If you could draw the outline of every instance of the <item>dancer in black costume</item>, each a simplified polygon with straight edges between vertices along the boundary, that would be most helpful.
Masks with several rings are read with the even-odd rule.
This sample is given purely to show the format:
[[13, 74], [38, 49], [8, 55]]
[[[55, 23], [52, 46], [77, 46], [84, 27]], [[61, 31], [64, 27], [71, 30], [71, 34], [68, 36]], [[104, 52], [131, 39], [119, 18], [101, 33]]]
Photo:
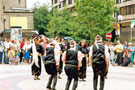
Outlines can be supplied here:
[[102, 37], [99, 35], [97, 35], [95, 39], [95, 43], [90, 49], [90, 54], [89, 52], [90, 60], [90, 65], [92, 65], [94, 75], [93, 80], [93, 86], [94, 90], [97, 90], [98, 78], [99, 74], [100, 76], [100, 89], [98, 90], [104, 90], [104, 85], [105, 81], [104, 79], [106, 71], [108, 71], [109, 64], [108, 66], [109, 62], [108, 64], [110, 56], [108, 50], [108, 49], [105, 45], [101, 44], [102, 42]]

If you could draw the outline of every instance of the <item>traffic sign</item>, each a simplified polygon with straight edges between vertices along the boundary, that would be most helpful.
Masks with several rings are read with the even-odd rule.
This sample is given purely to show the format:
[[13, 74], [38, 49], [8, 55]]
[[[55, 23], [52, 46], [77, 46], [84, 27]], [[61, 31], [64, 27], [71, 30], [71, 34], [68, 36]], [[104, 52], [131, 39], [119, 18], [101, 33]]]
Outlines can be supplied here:
[[107, 33], [106, 36], [107, 39], [111, 39], [112, 38], [112, 34], [111, 33]]
[[135, 20], [131, 20], [131, 24], [130, 27], [133, 28], [134, 28], [135, 22]]

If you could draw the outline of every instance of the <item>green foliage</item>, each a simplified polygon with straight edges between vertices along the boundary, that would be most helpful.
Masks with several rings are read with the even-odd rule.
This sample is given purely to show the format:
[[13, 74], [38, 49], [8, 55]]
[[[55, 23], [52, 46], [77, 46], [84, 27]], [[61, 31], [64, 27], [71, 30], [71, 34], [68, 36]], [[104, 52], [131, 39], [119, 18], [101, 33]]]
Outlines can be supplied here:
[[35, 30], [38, 30], [40, 34], [45, 34], [43, 33], [47, 31], [47, 27], [46, 27], [48, 24], [50, 20], [50, 17], [49, 19], [48, 14], [50, 14], [50, 13], [47, 6], [45, 5], [39, 5], [38, 3], [34, 5], [34, 10], [33, 8], [34, 16], [34, 26]]
[[118, 10], [116, 6], [115, 5], [114, 0], [80, 0], [80, 2], [76, 0], [77, 1], [76, 8], [78, 15], [77, 19], [75, 20], [77, 20], [80, 32], [83, 32], [83, 36], [86, 37], [91, 36], [91, 39], [95, 39], [93, 38], [98, 34], [100, 34], [104, 39], [107, 32], [111, 32], [113, 30], [113, 26], [112, 22], [114, 21], [113, 14]]
[[77, 16], [75, 17], [73, 17], [70, 9], [64, 9], [60, 11], [53, 9], [50, 12], [47, 6], [45, 5], [39, 6], [41, 5], [35, 5], [34, 10], [34, 15], [35, 23], [34, 21], [35, 29], [45, 32], [46, 35], [53, 38], [57, 36], [71, 37], [78, 41], [84, 39], [87, 41], [94, 39], [97, 34], [100, 34], [104, 40], [107, 32], [111, 32], [113, 30], [113, 26], [112, 22], [116, 19], [113, 18], [113, 14], [118, 11], [118, 9], [115, 5], [115, 4], [114, 0], [76, 0], [76, 7], [75, 5]]
[[47, 34], [49, 37], [64, 36], [72, 36], [74, 33], [75, 32], [73, 27], [74, 23], [72, 20], [72, 16], [70, 10], [66, 10], [58, 11], [57, 9], [53, 9], [50, 15], [49, 14], [50, 20], [50, 21], [48, 25], [47, 26], [48, 31]]

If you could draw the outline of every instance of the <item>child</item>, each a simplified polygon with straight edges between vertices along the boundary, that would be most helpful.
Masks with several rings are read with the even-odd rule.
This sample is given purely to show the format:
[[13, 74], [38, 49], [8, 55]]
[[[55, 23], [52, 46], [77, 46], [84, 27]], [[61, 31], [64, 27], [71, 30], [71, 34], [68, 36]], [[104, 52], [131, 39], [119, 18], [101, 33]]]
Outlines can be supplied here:
[[8, 53], [8, 57], [11, 65], [12, 64], [14, 63], [15, 51], [14, 52], [13, 47], [10, 47]]
[[17, 66], [20, 61], [20, 54], [18, 50], [17, 49], [15, 56], [15, 62]]
[[131, 52], [130, 54], [128, 50], [127, 49], [123, 55], [123, 59], [124, 58], [122, 66], [128, 66], [130, 64], [131, 60]]

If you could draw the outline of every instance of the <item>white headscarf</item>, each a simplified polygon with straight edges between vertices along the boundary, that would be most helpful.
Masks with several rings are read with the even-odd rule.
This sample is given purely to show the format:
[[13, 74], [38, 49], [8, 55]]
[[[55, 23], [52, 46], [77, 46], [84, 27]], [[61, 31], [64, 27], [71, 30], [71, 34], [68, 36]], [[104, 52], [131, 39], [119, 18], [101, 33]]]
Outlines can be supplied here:
[[[98, 50], [99, 48], [98, 43], [101, 43], [102, 41], [102, 37], [99, 35], [97, 35], [95, 39], [95, 44], [97, 48]], [[100, 40], [97, 40], [97, 37], [100, 37]]]
[[35, 43], [34, 42], [34, 38], [33, 41], [33, 45], [32, 49], [33, 53], [33, 58], [32, 65], [35, 63], [36, 66], [39, 67], [38, 60], [38, 53], [36, 49]]

